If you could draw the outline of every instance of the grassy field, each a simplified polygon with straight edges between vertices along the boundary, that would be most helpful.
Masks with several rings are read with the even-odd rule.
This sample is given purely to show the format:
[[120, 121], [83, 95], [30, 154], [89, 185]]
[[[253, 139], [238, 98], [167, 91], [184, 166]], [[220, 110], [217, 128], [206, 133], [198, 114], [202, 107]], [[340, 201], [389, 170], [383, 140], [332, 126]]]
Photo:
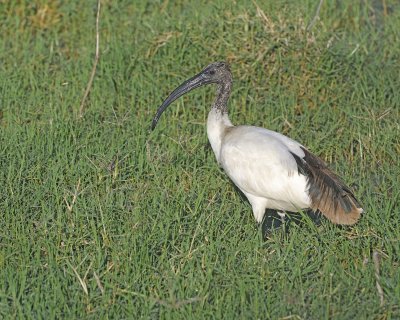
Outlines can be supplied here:
[[[0, 1], [0, 183], [0, 318], [175, 319], [400, 319], [400, 32], [400, 5], [396, 0], [324, 1], [316, 24], [307, 32], [319, 1], [147, 1], [103, 1], [100, 22], [100, 59], [83, 118], [78, 118], [79, 106], [94, 62], [96, 1]], [[237, 124], [251, 124], [282, 132], [306, 145], [343, 176], [362, 202], [366, 212], [357, 226], [342, 228], [323, 220], [318, 226], [305, 216], [298, 224], [290, 223], [290, 232], [278, 228], [264, 238], [260, 227], [256, 225], [250, 207], [216, 163], [206, 137], [205, 122], [215, 89], [206, 87], [179, 100], [164, 114], [156, 131], [149, 133], [150, 122], [158, 106], [171, 90], [212, 61], [228, 60], [235, 80], [230, 105], [231, 120]]]

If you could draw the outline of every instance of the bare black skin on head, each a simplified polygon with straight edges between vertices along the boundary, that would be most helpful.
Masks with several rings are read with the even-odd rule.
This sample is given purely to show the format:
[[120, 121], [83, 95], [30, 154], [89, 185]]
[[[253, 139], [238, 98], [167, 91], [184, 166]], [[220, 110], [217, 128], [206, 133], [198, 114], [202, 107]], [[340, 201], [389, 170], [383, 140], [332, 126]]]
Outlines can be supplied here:
[[213, 84], [217, 84], [217, 95], [213, 105], [213, 107], [226, 114], [227, 101], [231, 91], [232, 81], [232, 77], [229, 66], [226, 62], [216, 62], [209, 65], [198, 74], [184, 82], [171, 93], [164, 101], [159, 108], [152, 122], [151, 130], [154, 130], [160, 117], [169, 105], [177, 99], [187, 93], [195, 89], [204, 85]]

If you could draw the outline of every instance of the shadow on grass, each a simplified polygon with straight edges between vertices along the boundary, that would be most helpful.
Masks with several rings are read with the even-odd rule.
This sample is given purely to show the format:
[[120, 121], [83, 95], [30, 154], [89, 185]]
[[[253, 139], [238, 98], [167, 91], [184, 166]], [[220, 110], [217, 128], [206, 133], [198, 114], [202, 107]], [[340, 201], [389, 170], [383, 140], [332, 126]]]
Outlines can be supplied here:
[[306, 211], [302, 213], [298, 212], [292, 212], [286, 213], [284, 219], [279, 215], [276, 210], [268, 209], [267, 208], [264, 218], [262, 222], [261, 229], [263, 239], [267, 239], [274, 232], [282, 230], [286, 235], [290, 234], [291, 229], [293, 226], [306, 225], [308, 216], [310, 222], [314, 223], [317, 227], [320, 225], [322, 220], [320, 212], [314, 212], [311, 210]]

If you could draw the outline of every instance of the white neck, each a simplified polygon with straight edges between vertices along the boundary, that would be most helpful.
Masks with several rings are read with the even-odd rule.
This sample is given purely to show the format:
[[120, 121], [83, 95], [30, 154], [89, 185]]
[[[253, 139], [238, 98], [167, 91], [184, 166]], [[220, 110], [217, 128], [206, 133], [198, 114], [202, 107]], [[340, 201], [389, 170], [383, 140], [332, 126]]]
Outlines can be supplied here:
[[220, 110], [216, 108], [212, 108], [208, 115], [207, 124], [207, 132], [208, 138], [218, 163], [220, 163], [220, 155], [221, 143], [223, 138], [225, 134], [226, 129], [233, 126], [229, 118], [227, 113]]

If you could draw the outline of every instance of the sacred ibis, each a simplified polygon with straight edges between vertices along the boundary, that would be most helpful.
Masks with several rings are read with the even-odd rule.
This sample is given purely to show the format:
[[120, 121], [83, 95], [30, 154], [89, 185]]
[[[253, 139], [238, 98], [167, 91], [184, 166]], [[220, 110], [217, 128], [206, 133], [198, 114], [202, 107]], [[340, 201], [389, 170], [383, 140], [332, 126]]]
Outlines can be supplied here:
[[280, 212], [293, 212], [310, 209], [321, 213], [332, 222], [336, 224], [351, 225], [357, 222], [363, 210], [352, 192], [335, 173], [333, 173], [321, 159], [314, 155], [299, 143], [279, 133], [263, 128], [245, 125], [234, 126], [228, 117], [227, 104], [232, 89], [232, 75], [228, 64], [224, 62], [216, 62], [209, 65], [198, 74], [184, 82], [171, 93], [159, 108], [152, 122], [153, 131], [161, 115], [172, 102], [190, 91], [203, 85], [216, 84], [216, 98], [208, 115], [207, 124], [207, 135], [216, 159], [233, 182], [240, 189], [250, 202], [256, 222], [262, 222], [266, 209], [274, 209]]

